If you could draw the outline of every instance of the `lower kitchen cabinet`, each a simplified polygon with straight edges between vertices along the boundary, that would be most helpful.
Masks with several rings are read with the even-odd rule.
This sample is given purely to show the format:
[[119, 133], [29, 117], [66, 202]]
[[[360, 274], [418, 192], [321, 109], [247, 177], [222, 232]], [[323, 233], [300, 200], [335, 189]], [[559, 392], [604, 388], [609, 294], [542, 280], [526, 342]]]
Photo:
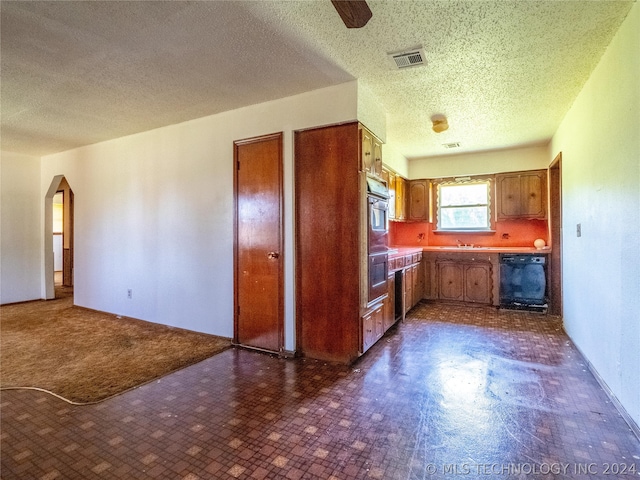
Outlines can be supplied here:
[[490, 263], [478, 263], [468, 264], [457, 262], [446, 261], [437, 263], [438, 285], [438, 298], [442, 300], [459, 301], [473, 303], [492, 304], [491, 279], [492, 268]]
[[476, 252], [458, 253], [425, 253], [424, 272], [425, 285], [424, 290], [424, 298], [432, 300], [438, 300], [495, 305], [499, 305], [499, 273], [498, 254], [483, 254]]
[[374, 307], [362, 317], [362, 333], [361, 352], [363, 353], [369, 349], [379, 338], [381, 338], [385, 331], [384, 324], [384, 303], [380, 303]]

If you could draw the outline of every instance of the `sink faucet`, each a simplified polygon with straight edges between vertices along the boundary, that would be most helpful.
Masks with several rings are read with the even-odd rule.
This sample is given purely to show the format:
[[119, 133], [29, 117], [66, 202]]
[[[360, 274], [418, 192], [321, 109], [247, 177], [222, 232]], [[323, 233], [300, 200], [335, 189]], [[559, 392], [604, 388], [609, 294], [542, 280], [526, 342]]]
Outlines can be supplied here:
[[462, 243], [458, 238], [457, 242], [457, 246], [460, 248], [474, 248], [475, 246], [475, 244], [469, 243], [470, 244], [464, 243]]

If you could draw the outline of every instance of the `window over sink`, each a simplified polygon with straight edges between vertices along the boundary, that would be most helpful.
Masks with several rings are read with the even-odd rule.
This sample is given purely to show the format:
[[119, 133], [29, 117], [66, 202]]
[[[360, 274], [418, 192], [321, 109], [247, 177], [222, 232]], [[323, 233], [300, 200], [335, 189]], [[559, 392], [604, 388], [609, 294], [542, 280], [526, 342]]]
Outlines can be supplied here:
[[491, 231], [491, 181], [487, 179], [476, 179], [466, 178], [438, 183], [436, 194], [437, 216], [437, 231], [474, 231]]

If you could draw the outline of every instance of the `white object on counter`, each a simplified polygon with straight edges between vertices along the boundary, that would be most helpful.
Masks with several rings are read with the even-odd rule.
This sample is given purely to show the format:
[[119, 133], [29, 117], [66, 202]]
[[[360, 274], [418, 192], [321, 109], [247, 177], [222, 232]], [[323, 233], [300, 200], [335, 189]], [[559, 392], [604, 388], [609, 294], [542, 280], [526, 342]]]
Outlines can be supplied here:
[[538, 238], [533, 242], [536, 249], [540, 250], [544, 248], [546, 244], [545, 240]]

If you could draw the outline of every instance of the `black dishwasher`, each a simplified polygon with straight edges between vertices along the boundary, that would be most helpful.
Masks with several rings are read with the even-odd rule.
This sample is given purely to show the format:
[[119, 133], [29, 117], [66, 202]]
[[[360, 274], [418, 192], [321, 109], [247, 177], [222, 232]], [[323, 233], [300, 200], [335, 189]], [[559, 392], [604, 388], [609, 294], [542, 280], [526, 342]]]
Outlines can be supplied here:
[[500, 254], [500, 308], [525, 310], [546, 313], [548, 307], [546, 285], [546, 255], [534, 254]]

